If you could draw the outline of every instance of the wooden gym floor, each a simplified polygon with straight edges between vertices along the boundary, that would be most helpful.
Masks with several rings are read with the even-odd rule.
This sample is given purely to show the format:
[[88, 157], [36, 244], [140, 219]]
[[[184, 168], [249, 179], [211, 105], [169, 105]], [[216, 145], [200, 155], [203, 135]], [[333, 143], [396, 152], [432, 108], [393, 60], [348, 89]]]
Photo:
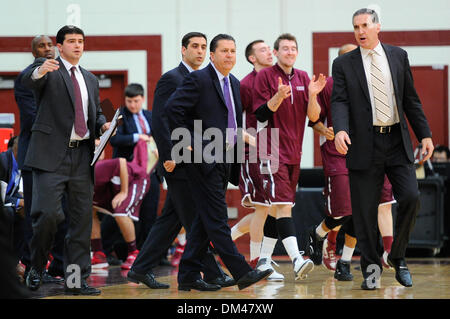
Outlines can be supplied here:
[[273, 256], [280, 267], [274, 267], [277, 271], [285, 275], [285, 282], [273, 282], [263, 281], [241, 291], [235, 286], [226, 288], [213, 292], [201, 292], [197, 291], [185, 292], [177, 291], [177, 268], [166, 266], [156, 267], [155, 272], [158, 280], [170, 285], [170, 289], [157, 290], [149, 289], [144, 285], [131, 283], [126, 280], [126, 271], [121, 270], [119, 266], [93, 271], [89, 279], [90, 284], [101, 289], [102, 295], [93, 297], [84, 297], [64, 296], [62, 284], [50, 284], [44, 285], [34, 294], [34, 298], [59, 299], [163, 299], [284, 299], [450, 299], [450, 258], [407, 258], [407, 262], [413, 277], [413, 287], [409, 288], [403, 287], [394, 279], [395, 271], [384, 271], [381, 280], [381, 288], [374, 291], [365, 291], [360, 288], [362, 277], [359, 267], [359, 258], [355, 257], [352, 262], [352, 272], [354, 276], [354, 280], [350, 282], [339, 282], [333, 278], [333, 273], [327, 270], [322, 266], [316, 266], [305, 281], [295, 281], [293, 276], [292, 265], [285, 256]]

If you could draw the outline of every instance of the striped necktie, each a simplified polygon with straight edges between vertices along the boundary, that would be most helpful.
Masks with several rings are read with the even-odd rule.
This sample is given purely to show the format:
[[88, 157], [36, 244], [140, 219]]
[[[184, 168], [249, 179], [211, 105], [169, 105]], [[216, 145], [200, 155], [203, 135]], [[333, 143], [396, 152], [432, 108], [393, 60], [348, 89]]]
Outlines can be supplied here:
[[386, 82], [386, 80], [381, 70], [380, 63], [380, 56], [372, 49], [369, 54], [370, 54], [372, 58], [371, 65], [371, 81], [375, 107], [376, 111], [376, 118], [380, 121], [384, 123], [390, 119], [391, 115], [391, 108], [388, 101]]

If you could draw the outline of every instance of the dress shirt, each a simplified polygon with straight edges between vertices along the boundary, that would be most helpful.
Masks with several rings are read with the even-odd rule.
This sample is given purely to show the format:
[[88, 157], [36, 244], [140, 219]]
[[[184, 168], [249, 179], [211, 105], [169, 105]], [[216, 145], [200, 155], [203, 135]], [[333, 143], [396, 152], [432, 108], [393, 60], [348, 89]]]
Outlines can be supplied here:
[[[144, 115], [142, 110], [141, 110], [137, 113], [132, 115], [135, 122], [138, 132], [133, 134], [133, 142], [136, 143], [138, 142], [139, 138], [139, 134], [145, 134], [150, 135], [151, 133], [149, 124], [147, 121], [147, 120]], [[146, 131], [144, 133], [142, 130], [139, 119], [139, 116], [142, 117], [145, 127]]]
[[[229, 89], [231, 100], [233, 111], [234, 109], [233, 116], [236, 129], [237, 127], [236, 116], [236, 112], [234, 100], [234, 96], [232, 90], [232, 86], [229, 75], [227, 77], [229, 85]], [[211, 62], [211, 64], [216, 72], [219, 80], [220, 86], [221, 84], [222, 94], [224, 91], [224, 80], [225, 76], [217, 70], [214, 64], [214, 63]], [[228, 141], [228, 137], [227, 136], [226, 141]], [[240, 92], [237, 92], [237, 94], [240, 94]]]
[[[79, 84], [81, 93], [83, 110], [84, 116], [86, 122], [87, 132], [85, 136], [81, 137], [75, 133], [75, 129], [73, 125], [70, 140], [76, 140], [89, 139], [90, 135], [89, 129], [87, 124], [88, 118], [88, 107], [89, 103], [87, 87], [83, 76], [80, 70], [79, 64], [73, 65], [61, 57], [60, 58], [70, 78], [71, 76], [71, 69], [74, 65], [76, 69], [74, 73], [77, 80]], [[39, 68], [36, 68], [32, 75], [32, 80], [37, 80], [44, 75], [39, 76], [38, 74]]]
[[369, 53], [371, 50], [360, 47], [368, 88], [370, 96], [370, 100], [372, 108], [373, 122], [373, 126], [387, 126], [392, 125], [399, 122], [399, 119], [392, 78], [388, 61], [380, 41], [373, 51], [380, 56], [380, 64], [381, 70], [385, 78], [386, 87], [389, 104], [391, 111], [391, 115], [389, 120], [384, 123], [378, 120], [376, 116], [376, 111], [374, 103], [373, 91], [371, 81], [371, 65], [372, 59]]

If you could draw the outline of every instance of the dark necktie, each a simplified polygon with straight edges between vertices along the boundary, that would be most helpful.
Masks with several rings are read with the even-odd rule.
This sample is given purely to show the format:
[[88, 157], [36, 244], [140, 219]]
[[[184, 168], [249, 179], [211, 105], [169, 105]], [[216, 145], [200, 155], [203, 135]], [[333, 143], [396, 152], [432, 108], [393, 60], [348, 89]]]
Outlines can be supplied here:
[[146, 134], [147, 132], [147, 131], [143, 117], [141, 114], [138, 114], [138, 117], [140, 125], [142, 132], [142, 134]]
[[224, 87], [223, 91], [226, 105], [228, 110], [228, 122], [227, 127], [233, 129], [232, 134], [228, 135], [227, 141], [230, 145], [234, 145], [236, 142], [236, 125], [234, 117], [234, 111], [230, 94], [229, 83], [228, 78], [224, 76]]
[[82, 100], [80, 87], [75, 75], [75, 71], [76, 67], [74, 65], [71, 69], [71, 77], [73, 84], [75, 99], [75, 121], [74, 125], [75, 133], [81, 137], [83, 137], [86, 135], [87, 131], [86, 123], [83, 110]]

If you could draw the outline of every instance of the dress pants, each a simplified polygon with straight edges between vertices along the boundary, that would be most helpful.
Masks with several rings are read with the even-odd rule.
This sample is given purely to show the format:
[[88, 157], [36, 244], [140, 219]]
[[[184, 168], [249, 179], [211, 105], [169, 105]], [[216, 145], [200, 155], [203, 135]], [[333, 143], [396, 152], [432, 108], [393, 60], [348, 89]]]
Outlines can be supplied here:
[[71, 272], [67, 273], [67, 266], [72, 264], [79, 265], [82, 279], [86, 279], [89, 275], [91, 270], [90, 249], [90, 240], [92, 225], [93, 182], [90, 165], [91, 153], [88, 142], [84, 141], [76, 148], [67, 148], [65, 156], [60, 166], [53, 173], [40, 170], [33, 170], [33, 193], [31, 214], [33, 230], [33, 236], [30, 243], [31, 255], [31, 265], [39, 271], [44, 270], [49, 252], [53, 244], [58, 225], [65, 220], [62, 204], [62, 199], [65, 192], [67, 196], [67, 210], [69, 223], [64, 242], [64, 269], [66, 278]]
[[140, 250], [152, 227], [156, 220], [160, 196], [160, 182], [154, 171], [150, 176], [149, 180], [150, 184], [149, 190], [144, 196], [140, 209], [138, 226], [136, 230], [136, 238], [137, 248]]
[[189, 283], [201, 278], [200, 273], [202, 265], [200, 261], [206, 253], [208, 246], [210, 240], [216, 251], [231, 274], [233, 278], [237, 281], [243, 276], [252, 270], [243, 257], [238, 251], [235, 244], [231, 238], [231, 232], [228, 221], [227, 207], [225, 197], [230, 169], [230, 164], [222, 163], [217, 163], [214, 167], [207, 175], [204, 175], [201, 164], [186, 164], [189, 185], [197, 210], [197, 214], [194, 220], [191, 231], [187, 235], [187, 242], [184, 253], [180, 262], [178, 278], [178, 283]]
[[[188, 180], [181, 178], [166, 177], [166, 181], [168, 189], [164, 206], [162, 213], [156, 220], [141, 249], [132, 267], [133, 271], [142, 274], [148, 273], [153, 268], [158, 265], [163, 254], [166, 254], [168, 249], [180, 231], [182, 226], [184, 226], [187, 234], [191, 231], [192, 223], [197, 214], [190, 190], [186, 185]], [[202, 270], [205, 276], [205, 280], [214, 279], [222, 275], [223, 273], [209, 248], [201, 261], [202, 265]], [[177, 166], [177, 170], [185, 169]]]
[[[22, 172], [23, 189], [24, 199], [24, 207], [25, 217], [23, 223], [23, 230], [24, 244], [23, 253], [21, 259], [22, 263], [29, 269], [31, 263], [30, 250], [29, 246], [33, 233], [31, 217], [32, 191], [33, 179], [31, 170], [25, 169]], [[63, 274], [63, 262], [64, 240], [67, 230], [68, 219], [65, 219], [62, 223], [58, 225], [58, 230], [55, 236], [54, 245], [50, 252], [52, 254], [53, 258], [50, 268], [53, 272], [52, 274]], [[62, 205], [64, 213], [67, 211], [66, 196], [63, 196], [63, 201]]]
[[378, 232], [377, 219], [379, 202], [384, 181], [384, 174], [386, 173], [393, 187], [393, 192], [398, 204], [397, 215], [394, 225], [394, 238], [390, 255], [391, 259], [404, 258], [410, 235], [415, 223], [416, 216], [420, 208], [419, 193], [414, 164], [408, 161], [403, 145], [399, 125], [395, 125], [390, 133], [385, 134], [374, 132], [372, 162], [368, 170], [349, 170], [349, 176], [352, 206], [352, 213], [356, 236], [361, 254], [361, 267], [364, 278], [368, 278], [367, 267], [372, 264], [377, 264], [382, 272], [382, 267], [379, 254], [377, 252]]

